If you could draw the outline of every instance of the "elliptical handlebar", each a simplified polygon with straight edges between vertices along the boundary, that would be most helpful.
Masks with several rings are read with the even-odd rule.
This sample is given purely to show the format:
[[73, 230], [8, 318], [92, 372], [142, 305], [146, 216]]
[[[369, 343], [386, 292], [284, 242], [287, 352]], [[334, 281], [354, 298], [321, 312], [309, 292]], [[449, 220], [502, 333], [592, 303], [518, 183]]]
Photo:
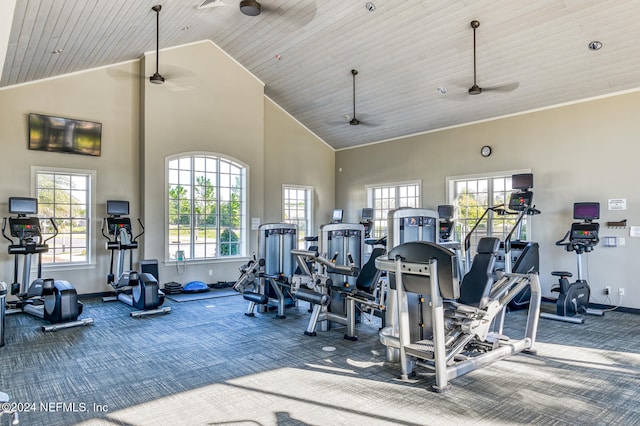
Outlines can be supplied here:
[[[471, 230], [467, 234], [464, 241], [464, 248], [465, 252], [469, 252], [470, 244], [471, 237], [476, 229], [480, 224], [489, 211], [493, 211], [497, 212], [502, 211], [506, 211], [504, 208], [504, 204], [500, 204], [492, 207], [488, 207], [481, 216], [476, 222]], [[502, 213], [497, 213], [500, 214]]]
[[45, 239], [41, 244], [44, 245], [50, 240], [54, 238], [58, 235], [59, 231], [57, 225], [54, 220], [54, 219], [50, 217], [48, 218], [47, 218], [50, 222], [54, 230], [54, 233], [50, 237]]
[[6, 227], [7, 221], [7, 217], [3, 218], [2, 229], [2, 233], [3, 237], [9, 241], [13, 246], [14, 242], [14, 241], [5, 234]]
[[137, 241], [138, 238], [144, 234], [145, 230], [144, 226], [140, 218], [137, 219], [137, 220], [141, 228], [141, 232], [134, 237], [133, 240], [134, 242]]

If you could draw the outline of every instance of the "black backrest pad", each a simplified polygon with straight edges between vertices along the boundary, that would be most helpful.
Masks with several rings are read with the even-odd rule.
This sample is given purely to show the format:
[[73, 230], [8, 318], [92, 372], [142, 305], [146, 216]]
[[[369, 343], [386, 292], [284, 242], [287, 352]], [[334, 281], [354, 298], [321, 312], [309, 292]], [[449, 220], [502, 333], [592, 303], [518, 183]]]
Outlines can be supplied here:
[[376, 283], [380, 276], [380, 271], [375, 266], [375, 259], [385, 253], [385, 249], [381, 248], [374, 248], [366, 264], [362, 268], [356, 280], [356, 289], [371, 293], [375, 287]]
[[470, 270], [463, 278], [460, 288], [460, 295], [459, 302], [468, 305], [482, 308], [486, 304], [493, 282], [492, 273], [494, 266], [496, 255], [500, 242], [498, 238], [490, 237], [484, 237], [479, 240], [477, 253], [474, 257]]
[[[434, 243], [422, 241], [415, 241], [402, 244], [392, 249], [388, 255], [389, 259], [394, 259], [399, 255], [405, 262], [426, 263], [433, 258], [437, 259], [438, 277], [439, 281], [440, 293], [443, 298], [453, 299], [457, 299], [459, 295], [459, 284], [457, 278], [457, 262], [455, 254], [451, 251], [441, 246]], [[404, 286], [406, 291], [421, 294], [429, 294], [429, 281], [426, 277], [414, 275], [405, 275], [403, 279]], [[394, 280], [390, 279], [390, 284], [393, 288]]]

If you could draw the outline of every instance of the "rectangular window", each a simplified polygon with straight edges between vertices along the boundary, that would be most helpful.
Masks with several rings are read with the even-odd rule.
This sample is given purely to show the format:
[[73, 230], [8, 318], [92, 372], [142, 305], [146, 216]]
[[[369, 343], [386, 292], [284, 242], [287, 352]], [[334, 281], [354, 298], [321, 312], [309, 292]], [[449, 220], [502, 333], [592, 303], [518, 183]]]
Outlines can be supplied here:
[[304, 238], [308, 236], [315, 236], [312, 219], [313, 206], [312, 202], [313, 198], [313, 187], [305, 186], [283, 185], [283, 221], [286, 223], [296, 224], [298, 228], [298, 248], [303, 249], [306, 247]]
[[[478, 176], [463, 176], [447, 178], [448, 199], [455, 209], [456, 235], [462, 243], [484, 213], [489, 207], [508, 206], [510, 195], [512, 191], [511, 184], [511, 175], [521, 173], [531, 173], [526, 171], [503, 172]], [[515, 225], [518, 215], [497, 215], [490, 211], [484, 217], [470, 238], [470, 249], [473, 256], [479, 239], [485, 236], [491, 236], [499, 238], [503, 241]], [[522, 221], [522, 231], [524, 240], [528, 234], [526, 219], [526, 215]], [[520, 236], [514, 235], [514, 239]]]
[[387, 234], [387, 216], [389, 211], [401, 207], [408, 207], [419, 208], [421, 204], [421, 183], [418, 181], [414, 182], [406, 182], [394, 184], [376, 185], [367, 186], [368, 201], [368, 205], [374, 209], [374, 228], [372, 237], [377, 238], [381, 238]]
[[[82, 171], [72, 171], [56, 169], [32, 168], [35, 185], [35, 196], [38, 200], [38, 216], [42, 218], [52, 218], [57, 228], [57, 236], [48, 241], [49, 251], [42, 254], [42, 264], [85, 264], [90, 262], [90, 249], [89, 245], [91, 220], [90, 211], [92, 192], [92, 179], [96, 172]], [[42, 230], [44, 239], [52, 237], [56, 231], [49, 220], [42, 220]]]

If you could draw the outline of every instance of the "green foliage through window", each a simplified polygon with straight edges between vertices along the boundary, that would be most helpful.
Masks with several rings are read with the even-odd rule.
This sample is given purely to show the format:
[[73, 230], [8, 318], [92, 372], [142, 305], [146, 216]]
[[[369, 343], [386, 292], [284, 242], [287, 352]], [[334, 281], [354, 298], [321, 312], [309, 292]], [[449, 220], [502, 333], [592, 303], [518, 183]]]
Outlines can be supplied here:
[[243, 230], [245, 219], [245, 204], [244, 200], [246, 168], [230, 159], [207, 155], [189, 155], [169, 160], [168, 168], [168, 180], [169, 258], [173, 260], [178, 249], [184, 251], [186, 259], [202, 259], [244, 255]]

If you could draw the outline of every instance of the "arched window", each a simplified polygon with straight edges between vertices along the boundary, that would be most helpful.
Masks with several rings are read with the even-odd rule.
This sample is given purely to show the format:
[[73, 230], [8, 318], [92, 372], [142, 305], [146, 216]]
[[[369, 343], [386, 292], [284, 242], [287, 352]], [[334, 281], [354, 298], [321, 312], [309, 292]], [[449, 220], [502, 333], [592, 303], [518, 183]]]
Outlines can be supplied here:
[[167, 161], [168, 243], [168, 260], [177, 260], [215, 259], [246, 255], [246, 177], [247, 167], [236, 160], [213, 154], [196, 153], [169, 157]]

